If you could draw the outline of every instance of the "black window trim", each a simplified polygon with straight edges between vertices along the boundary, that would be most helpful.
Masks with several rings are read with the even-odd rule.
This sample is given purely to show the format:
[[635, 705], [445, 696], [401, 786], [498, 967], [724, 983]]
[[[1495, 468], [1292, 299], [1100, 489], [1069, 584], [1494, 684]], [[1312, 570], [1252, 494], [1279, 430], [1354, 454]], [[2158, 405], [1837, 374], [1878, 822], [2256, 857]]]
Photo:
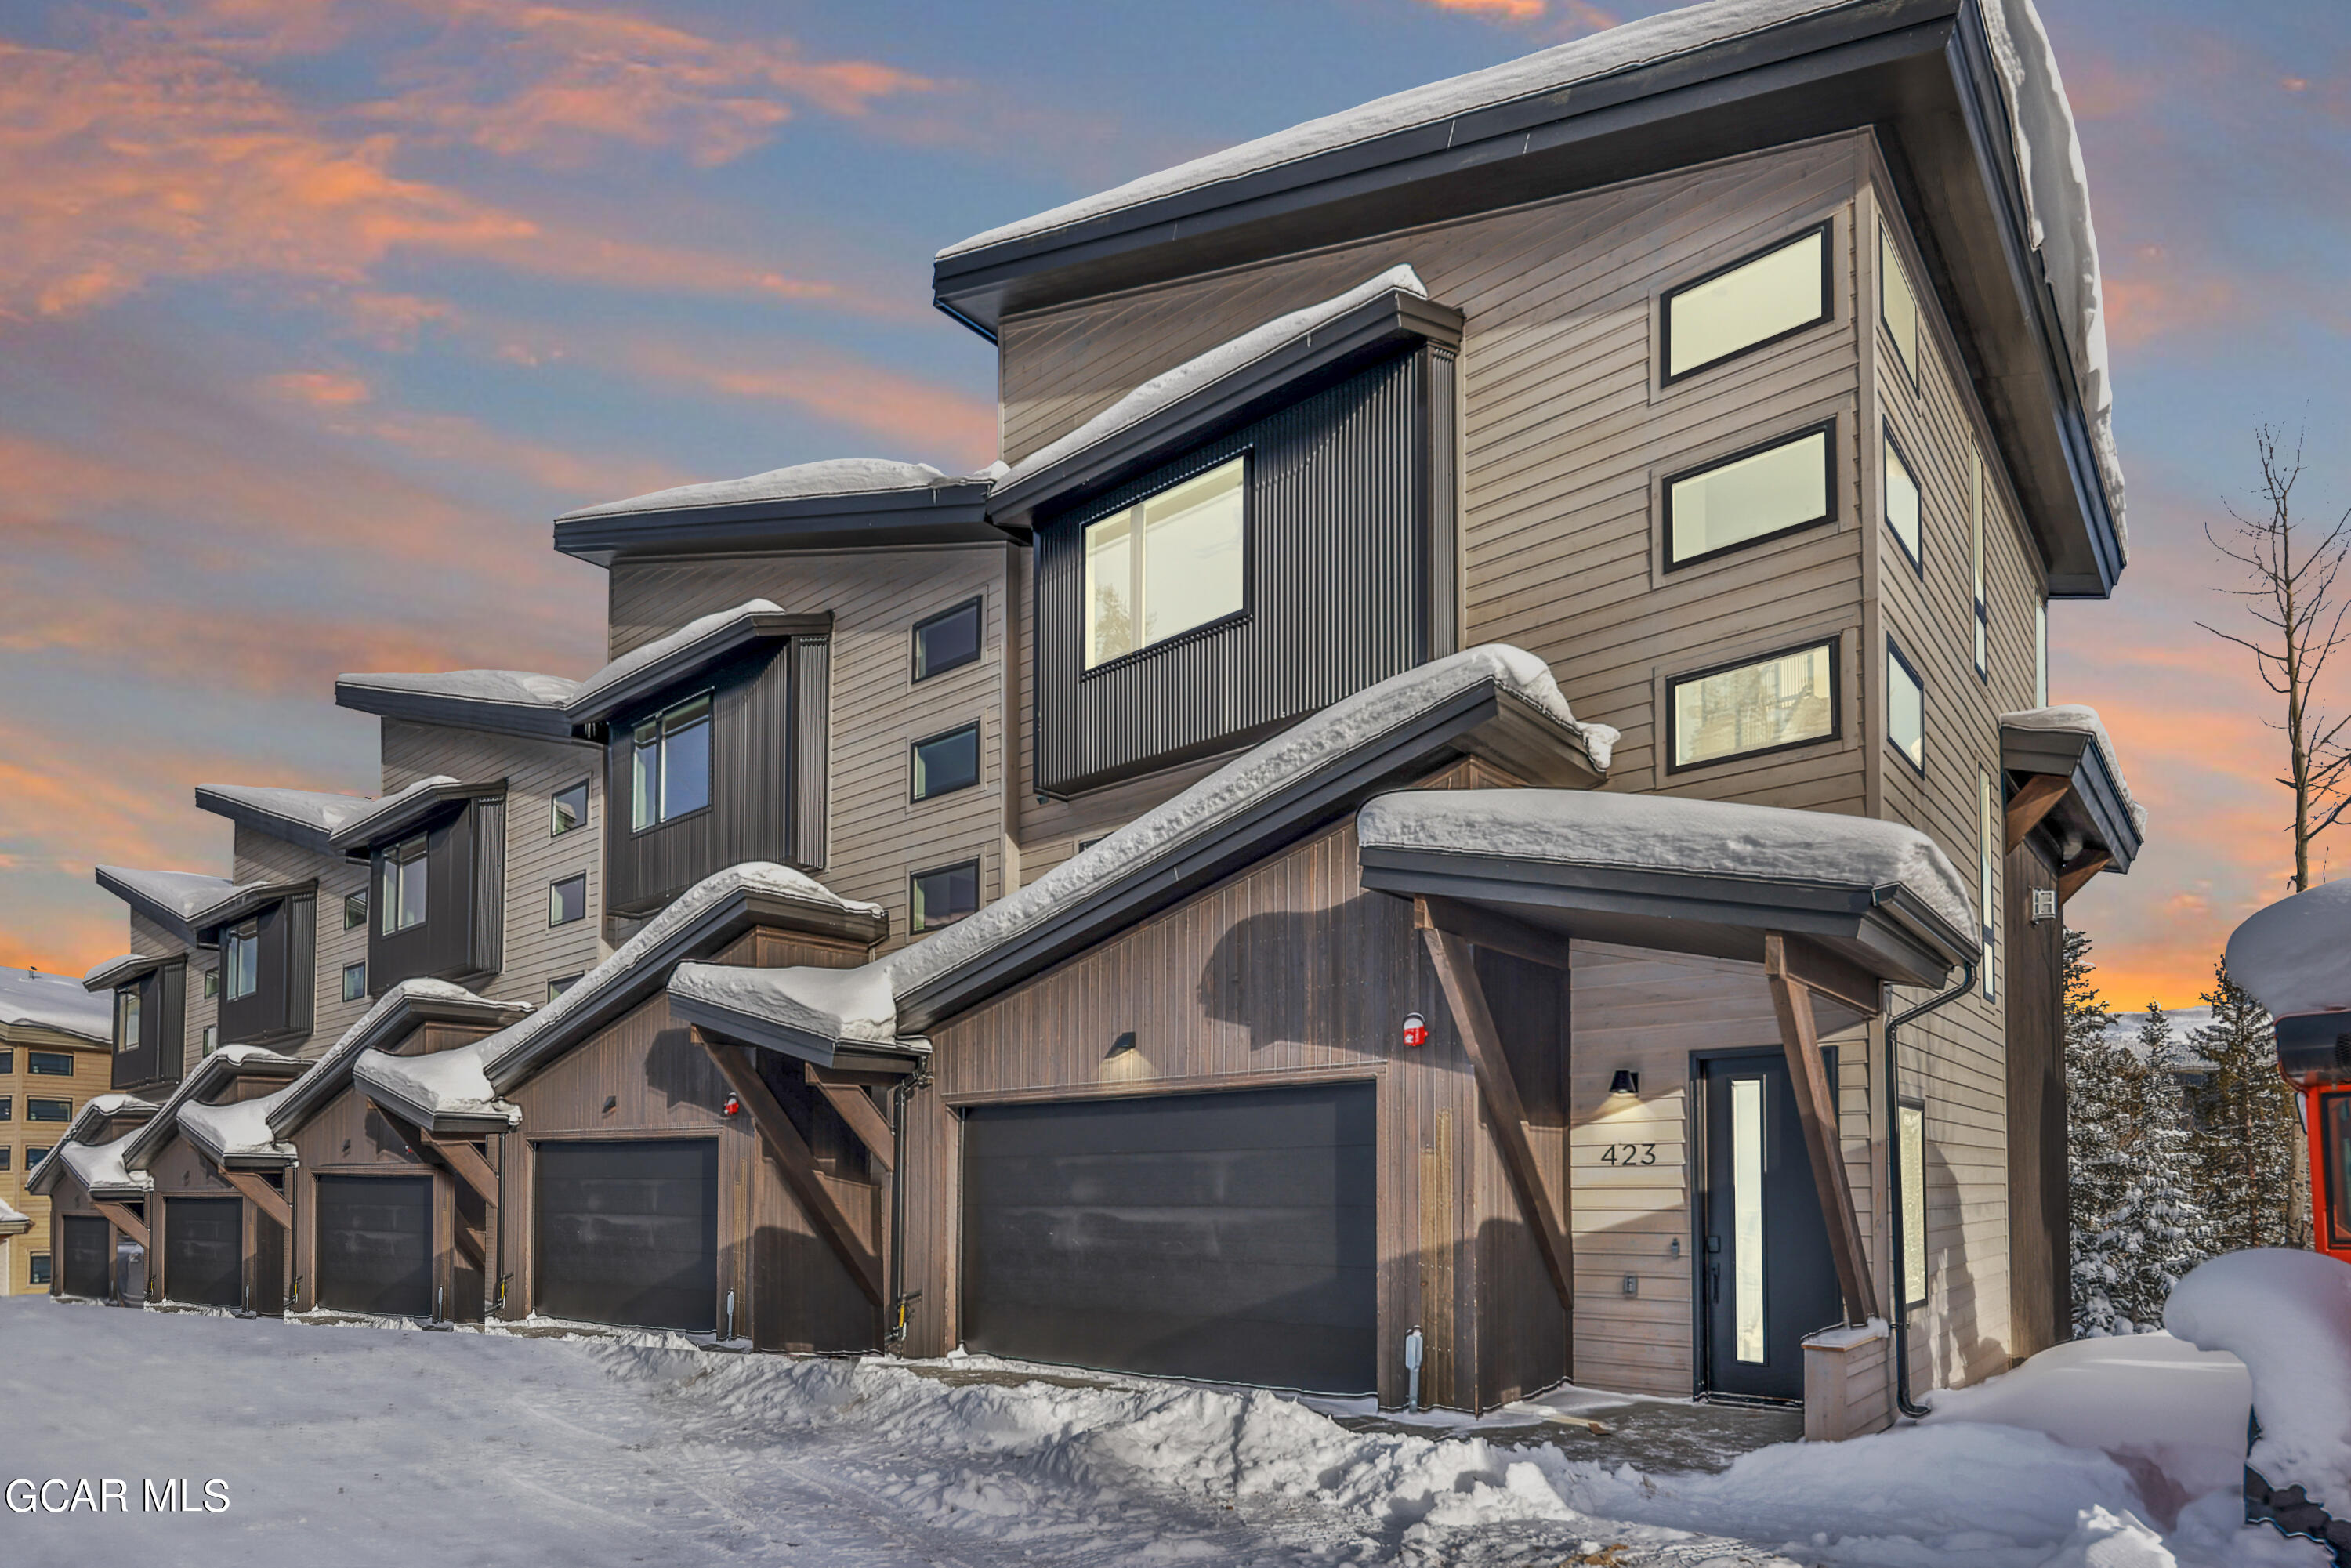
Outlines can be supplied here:
[[950, 921], [918, 924], [914, 894], [916, 884], [924, 878], [970, 869], [973, 876], [975, 894], [974, 914], [981, 905], [978, 890], [981, 874], [980, 857], [975, 855], [910, 873], [908, 880], [908, 922], [910, 932], [926, 932], [944, 929], [971, 916], [960, 915]]
[[1894, 451], [1908, 475], [1919, 498], [1919, 540], [1917, 553], [1914, 555], [1894, 529], [1886, 512], [1885, 502], [1886, 476], [1881, 459], [1880, 489], [1879, 495], [1881, 521], [1896, 540], [1901, 555], [1911, 564], [1917, 578], [1923, 581], [1925, 574], [1923, 559], [1927, 517], [1926, 488], [1919, 476], [1919, 471], [1896, 433], [1889, 417], [1882, 420], [1882, 442]]
[[[1837, 473], [1837, 415], [1834, 415], [1665, 476], [1660, 484], [1659, 503], [1662, 520], [1660, 546], [1664, 559], [1663, 570], [1669, 574], [1826, 525], [1834, 526], [1839, 520]], [[1821, 515], [1677, 560], [1673, 557], [1673, 494], [1676, 485], [1805, 439], [1823, 434], [1825, 511]]]
[[[1664, 291], [1659, 297], [1658, 386], [1662, 389], [1834, 321], [1834, 218], [1827, 218]], [[1671, 361], [1671, 305], [1677, 297], [1815, 235], [1821, 235], [1821, 313], [1814, 318], [1678, 372], [1667, 373]]]
[[[910, 804], [926, 802], [979, 787], [984, 781], [984, 758], [981, 755], [981, 720], [974, 719], [932, 735], [912, 740], [908, 744], [908, 800]], [[915, 793], [914, 760], [921, 747], [959, 736], [968, 730], [974, 737], [975, 757], [974, 775], [970, 783], [921, 794]]]
[[[346, 1002], [364, 999], [367, 994], [367, 961], [363, 958], [341, 965], [342, 992], [342, 1000]], [[351, 982], [353, 970], [358, 971], [359, 987], [355, 995], [352, 990]]]
[[1886, 647], [1889, 658], [1900, 664], [1917, 686], [1920, 695], [1920, 758], [1915, 761], [1892, 740], [1890, 720], [1890, 685], [1886, 705], [1886, 746], [1894, 749], [1902, 761], [1921, 778], [1926, 777], [1925, 758], [1927, 728], [1927, 684], [1922, 674], [1904, 653], [1893, 633], [1889, 632], [1886, 636]]
[[1896, 264], [1901, 268], [1901, 281], [1911, 300], [1916, 325], [1910, 356], [1900, 352], [1900, 344], [1893, 337], [1893, 327], [1886, 319], [1885, 256], [1895, 231], [1883, 208], [1877, 215], [1881, 239], [1876, 295], [1878, 307], [1873, 329], [1884, 332], [1887, 345], [1895, 349], [1894, 360], [1904, 368], [1907, 386], [1916, 395], [1921, 392], [1921, 370], [1912, 360], [1923, 358], [1919, 340], [1926, 327], [1926, 316], [1908, 261], [1899, 242], [1891, 244]]
[[27, 1076], [61, 1076], [69, 1078], [75, 1075], [76, 1068], [75, 1058], [71, 1052], [49, 1051], [27, 1049], [26, 1071]]
[[[914, 622], [909, 636], [909, 685], [919, 684], [984, 661], [985, 653], [986, 594], [975, 593]], [[979, 634], [975, 640], [973, 653], [967, 657], [927, 670], [918, 668], [921, 636], [925, 629], [957, 615], [967, 610], [976, 611], [979, 621]]]
[[584, 976], [585, 970], [569, 975], [551, 978], [547, 982], [548, 991], [547, 1001], [552, 1002], [578, 983]]
[[[1666, 772], [1670, 776], [1812, 747], [1833, 745], [1844, 739], [1841, 657], [1842, 634], [1834, 633], [1778, 649], [1667, 676], [1665, 682]], [[1829, 653], [1831, 728], [1827, 734], [1684, 763], [1673, 760], [1678, 754], [1678, 714], [1673, 698], [1678, 685], [1826, 646]]]
[[[629, 805], [630, 834], [634, 839], [691, 820], [716, 809], [718, 794], [716, 740], [716, 686], [704, 686], [670, 700], [666, 700], [622, 724], [612, 727], [612, 736], [626, 750], [625, 761], [631, 794]], [[657, 723], [671, 711], [706, 697], [711, 702], [711, 713], [705, 722], [710, 726], [712, 749], [710, 799], [701, 807], [674, 816], [659, 818], [641, 827], [635, 825], [634, 731], [649, 719]], [[664, 743], [667, 733], [656, 731]]]
[[[588, 907], [585, 871], [579, 871], [549, 880], [549, 896], [548, 929], [557, 929], [587, 920]], [[576, 881], [580, 886], [580, 914], [569, 919], [559, 921], [554, 917], [556, 905], [554, 896], [557, 890]]]
[[[550, 791], [549, 798], [549, 840], [590, 827], [589, 804], [592, 795], [592, 778], [584, 776], [570, 783]], [[564, 796], [578, 790], [581, 795], [581, 809], [578, 818], [569, 828], [557, 829], [554, 824], [557, 802]]]
[[74, 1107], [70, 1098], [62, 1099], [29, 1096], [26, 1098], [25, 1123], [68, 1124], [73, 1120]]
[[[1255, 606], [1254, 536], [1256, 525], [1256, 468], [1254, 444], [1210, 460], [1199, 450], [1176, 455], [1162, 465], [1171, 476], [1116, 506], [1076, 512], [1074, 528], [1078, 537], [1077, 570], [1080, 594], [1078, 664], [1080, 682], [1135, 664], [1167, 650], [1252, 619]], [[1091, 527], [1234, 461], [1242, 463], [1242, 604], [1238, 610], [1136, 647], [1114, 658], [1088, 666], [1084, 641], [1084, 534]]]

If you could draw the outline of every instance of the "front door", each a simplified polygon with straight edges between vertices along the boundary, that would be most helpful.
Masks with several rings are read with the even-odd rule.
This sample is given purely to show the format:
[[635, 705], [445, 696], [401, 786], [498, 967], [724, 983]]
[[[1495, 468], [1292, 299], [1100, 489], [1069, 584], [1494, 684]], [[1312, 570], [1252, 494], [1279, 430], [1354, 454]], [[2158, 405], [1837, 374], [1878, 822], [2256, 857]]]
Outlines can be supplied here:
[[1807, 1334], [1842, 1322], [1842, 1299], [1785, 1057], [1774, 1051], [1703, 1058], [1698, 1073], [1705, 1126], [1698, 1273], [1705, 1387], [1708, 1392], [1761, 1398], [1801, 1399], [1804, 1389], [1801, 1342]]

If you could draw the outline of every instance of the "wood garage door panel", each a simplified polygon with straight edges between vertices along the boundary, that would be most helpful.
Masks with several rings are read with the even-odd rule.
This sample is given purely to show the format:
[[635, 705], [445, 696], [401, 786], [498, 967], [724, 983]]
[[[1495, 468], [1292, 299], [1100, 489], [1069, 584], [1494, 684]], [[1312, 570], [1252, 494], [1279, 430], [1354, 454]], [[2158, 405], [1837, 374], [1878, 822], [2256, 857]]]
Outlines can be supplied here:
[[716, 1143], [705, 1138], [617, 1142], [550, 1142], [536, 1145], [537, 1312], [586, 1321], [705, 1333], [716, 1328]]
[[165, 1253], [164, 1296], [176, 1302], [235, 1308], [242, 1306], [242, 1200], [236, 1197], [165, 1198]]
[[69, 1216], [63, 1218], [63, 1294], [100, 1299], [110, 1296], [111, 1278], [110, 1235], [108, 1220], [95, 1217]]
[[973, 1109], [966, 1122], [965, 1325], [972, 1348], [1012, 1356], [1140, 1372], [1357, 1393], [1375, 1386], [1374, 1096], [1369, 1084]]
[[317, 1298], [321, 1307], [394, 1316], [423, 1317], [431, 1314], [432, 1234], [432, 1178], [323, 1175], [317, 1179]]

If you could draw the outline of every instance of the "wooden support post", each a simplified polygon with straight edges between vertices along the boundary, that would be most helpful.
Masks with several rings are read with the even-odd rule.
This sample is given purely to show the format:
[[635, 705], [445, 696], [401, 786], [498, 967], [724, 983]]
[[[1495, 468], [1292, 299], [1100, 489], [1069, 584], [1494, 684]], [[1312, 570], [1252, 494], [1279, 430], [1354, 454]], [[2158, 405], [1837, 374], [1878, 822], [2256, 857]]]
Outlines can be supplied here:
[[415, 1140], [440, 1157], [455, 1177], [473, 1190], [486, 1205], [495, 1206], [496, 1202], [496, 1177], [482, 1152], [465, 1140], [436, 1134], [428, 1128], [418, 1128]]
[[2086, 850], [2059, 869], [2056, 890], [2061, 907], [2110, 863], [2111, 856], [2105, 851], [2093, 848]]
[[711, 1039], [696, 1026], [691, 1037], [706, 1051], [753, 1119], [768, 1154], [774, 1160], [802, 1205], [866, 1296], [877, 1307], [884, 1303], [885, 1292], [880, 1260], [859, 1238], [815, 1166], [813, 1155], [758, 1072], [748, 1051]]
[[256, 1211], [287, 1228], [290, 1236], [292, 1226], [292, 1211], [285, 1197], [266, 1183], [254, 1172], [215, 1166], [223, 1179], [253, 1205]]
[[120, 1202], [93, 1199], [93, 1207], [112, 1223], [114, 1227], [144, 1249], [151, 1247], [148, 1228], [142, 1219]]
[[885, 1171], [893, 1169], [894, 1150], [889, 1123], [862, 1087], [839, 1082], [827, 1071], [812, 1064], [805, 1064], [805, 1079], [823, 1095], [864, 1145], [870, 1156]]
[[1811, 987], [1790, 962], [1790, 939], [1777, 931], [1765, 936], [1765, 967], [1814, 1178], [1849, 1322], [1856, 1324], [1880, 1315], [1874, 1280], [1867, 1267], [1859, 1220], [1842, 1153], [1835, 1098], [1820, 1052]]
[[1573, 1319], [1573, 1264], [1571, 1242], [1553, 1207], [1529, 1138], [1524, 1108], [1472, 961], [1469, 944], [1434, 925], [1425, 901], [1416, 899], [1416, 917], [1456, 1023], [1460, 1031], [1510, 1179], [1571, 1326]]
[[2037, 774], [2027, 778], [2005, 807], [2005, 848], [2011, 852], [2021, 845], [2032, 831], [2063, 800], [2073, 787], [2070, 779], [2062, 776]]

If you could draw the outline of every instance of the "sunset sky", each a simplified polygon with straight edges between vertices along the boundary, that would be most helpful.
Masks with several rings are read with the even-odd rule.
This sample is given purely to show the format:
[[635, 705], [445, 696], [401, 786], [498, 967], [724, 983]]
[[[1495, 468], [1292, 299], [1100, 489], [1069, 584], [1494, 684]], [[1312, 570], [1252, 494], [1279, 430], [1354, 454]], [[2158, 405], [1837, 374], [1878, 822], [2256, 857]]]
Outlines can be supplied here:
[[[373, 792], [375, 720], [331, 706], [337, 671], [503, 665], [582, 675], [601, 661], [602, 573], [551, 552], [548, 520], [575, 505], [830, 455], [897, 455], [968, 469], [993, 457], [992, 351], [928, 306], [928, 258], [941, 245], [1139, 173], [1410, 85], [1486, 65], [1666, 5], [1552, 0], [1267, 0], [1134, 5], [338, 0], [11, 4], [0, 10], [0, 962], [76, 972], [124, 948], [124, 908], [90, 882], [94, 862], [225, 872], [228, 826], [190, 804], [198, 779]], [[2225, 8], [2166, 0], [2042, 0], [2081, 126], [2104, 263], [2134, 559], [2114, 601], [2054, 606], [2053, 696], [2099, 707], [2154, 823], [2134, 873], [2100, 878], [2067, 912], [2096, 937], [2106, 994], [2118, 1007], [2192, 1002], [2232, 924], [2281, 894], [2291, 860], [2281, 747], [2246, 658], [2193, 624], [2236, 614], [2199, 528], [2253, 481], [2253, 425], [2308, 426], [2307, 515], [2339, 515], [2351, 486], [2351, 9], [2334, 0]], [[2351, 870], [2351, 827], [2331, 861]]]

